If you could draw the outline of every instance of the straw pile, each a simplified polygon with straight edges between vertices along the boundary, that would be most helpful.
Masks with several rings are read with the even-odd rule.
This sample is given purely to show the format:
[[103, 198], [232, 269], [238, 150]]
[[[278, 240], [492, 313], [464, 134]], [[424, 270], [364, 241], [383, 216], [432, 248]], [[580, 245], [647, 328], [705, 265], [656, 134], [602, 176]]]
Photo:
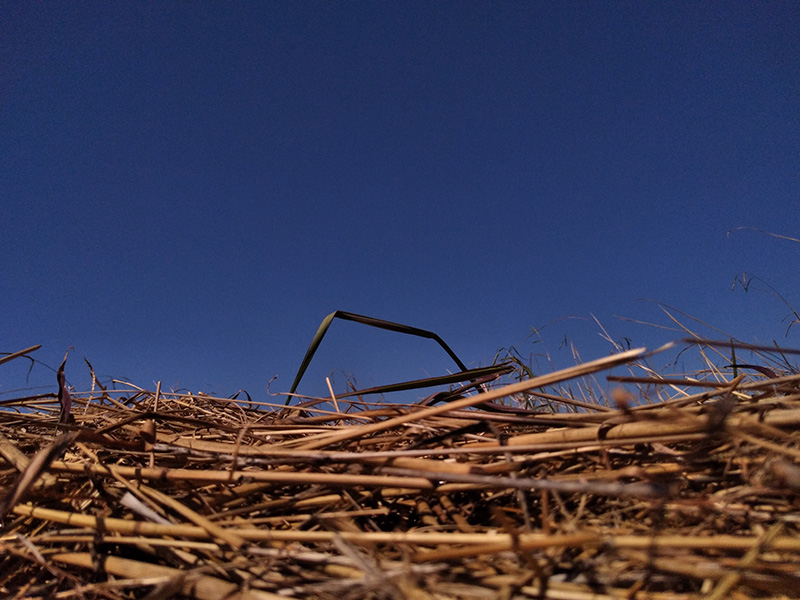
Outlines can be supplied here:
[[[425, 405], [369, 404], [366, 398], [307, 407], [260, 406], [253, 402], [133, 388], [72, 393], [72, 420], [60, 425], [55, 395], [2, 401], [0, 409], [0, 477], [3, 523], [0, 533], [0, 596], [4, 598], [180, 598], [219, 599], [331, 598], [492, 599], [496, 598], [613, 599], [800, 597], [800, 374], [763, 368], [724, 378], [718, 370], [699, 378], [669, 380], [636, 370], [644, 353], [636, 349], [540, 377], [437, 398], [446, 402]], [[632, 392], [615, 391], [615, 402], [586, 402], [565, 391], [583, 388], [585, 379], [603, 380], [614, 366], [630, 367], [632, 377], [619, 377]], [[509, 404], [542, 400], [530, 411], [485, 410], [485, 401]]]

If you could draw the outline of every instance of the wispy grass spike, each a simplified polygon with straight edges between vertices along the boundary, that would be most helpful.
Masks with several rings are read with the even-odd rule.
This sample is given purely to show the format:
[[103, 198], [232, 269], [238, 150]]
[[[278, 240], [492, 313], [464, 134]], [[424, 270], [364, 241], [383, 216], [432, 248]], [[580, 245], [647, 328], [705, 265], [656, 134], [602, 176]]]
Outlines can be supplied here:
[[286, 400], [285, 404], [288, 405], [300, 382], [323, 339], [334, 319], [338, 318], [344, 320], [352, 321], [373, 327], [433, 340], [441, 346], [454, 361], [461, 371], [467, 371], [467, 368], [448, 345], [435, 333], [414, 327], [371, 317], [338, 310], [325, 317], [318, 329], [301, 363]]

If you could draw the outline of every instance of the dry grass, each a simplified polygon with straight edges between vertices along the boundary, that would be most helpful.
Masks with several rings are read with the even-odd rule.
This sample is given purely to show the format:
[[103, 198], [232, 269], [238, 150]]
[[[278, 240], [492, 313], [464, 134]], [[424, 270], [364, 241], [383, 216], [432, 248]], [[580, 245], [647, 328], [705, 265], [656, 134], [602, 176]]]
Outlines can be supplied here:
[[[309, 402], [302, 408], [135, 388], [72, 393], [71, 418], [61, 425], [55, 395], [5, 400], [0, 407], [0, 484], [5, 493], [0, 544], [0, 595], [4, 598], [203, 598], [389, 598], [708, 599], [800, 596], [800, 374], [770, 364], [766, 371], [740, 366], [732, 377], [712, 365], [727, 349], [701, 343], [704, 370], [679, 378], [656, 375], [639, 349], [507, 385], [485, 384], [420, 405], [372, 403], [356, 395], [325, 404]], [[566, 390], [594, 390], [612, 367], [629, 367], [630, 377], [614, 377], [635, 393], [616, 391], [613, 403], [597, 393], [571, 393]], [[526, 406], [535, 410], [508, 412], [502, 405]]]

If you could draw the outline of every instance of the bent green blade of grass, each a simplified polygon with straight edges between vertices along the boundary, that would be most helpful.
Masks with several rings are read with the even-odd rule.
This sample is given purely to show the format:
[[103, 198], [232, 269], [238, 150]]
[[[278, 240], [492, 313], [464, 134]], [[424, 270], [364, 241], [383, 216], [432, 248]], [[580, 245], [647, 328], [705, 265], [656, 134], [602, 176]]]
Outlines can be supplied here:
[[324, 337], [335, 318], [352, 321], [373, 327], [433, 340], [442, 347], [453, 360], [462, 372], [468, 370], [465, 365], [452, 350], [436, 333], [418, 328], [371, 317], [338, 310], [325, 317], [314, 336], [304, 357], [286, 399], [285, 405], [289, 406], [291, 395], [295, 393], [300, 382]]

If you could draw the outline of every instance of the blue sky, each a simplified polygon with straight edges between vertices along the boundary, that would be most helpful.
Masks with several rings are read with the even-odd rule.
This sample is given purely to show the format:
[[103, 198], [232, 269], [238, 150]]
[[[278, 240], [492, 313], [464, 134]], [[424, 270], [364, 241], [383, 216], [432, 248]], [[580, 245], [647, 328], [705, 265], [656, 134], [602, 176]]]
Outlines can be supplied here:
[[[800, 238], [800, 3], [354, 2], [112, 3], [4, 3], [0, 9], [0, 115], [0, 352], [43, 344], [29, 378], [19, 362], [0, 366], [0, 392], [35, 385], [55, 386], [54, 369], [70, 346], [67, 380], [82, 389], [88, 380], [84, 356], [102, 377], [226, 395], [245, 387], [254, 399], [267, 400], [266, 387], [285, 392], [321, 319], [336, 309], [414, 325], [440, 334], [469, 367], [489, 364], [499, 348], [517, 345], [523, 354], [548, 352], [556, 365], [572, 362], [565, 338], [588, 360], [611, 352], [592, 316], [615, 338], [651, 347], [682, 335], [616, 317], [671, 325], [656, 303], [671, 305], [746, 341], [800, 346], [797, 326], [786, 335], [788, 310], [761, 281], [731, 290], [737, 274], [757, 275], [798, 307], [800, 244], [741, 227]], [[299, 391], [322, 395], [329, 372], [340, 390], [350, 372], [362, 387], [444, 373], [454, 366], [434, 343], [336, 322]], [[528, 338], [536, 327], [545, 343]]]

